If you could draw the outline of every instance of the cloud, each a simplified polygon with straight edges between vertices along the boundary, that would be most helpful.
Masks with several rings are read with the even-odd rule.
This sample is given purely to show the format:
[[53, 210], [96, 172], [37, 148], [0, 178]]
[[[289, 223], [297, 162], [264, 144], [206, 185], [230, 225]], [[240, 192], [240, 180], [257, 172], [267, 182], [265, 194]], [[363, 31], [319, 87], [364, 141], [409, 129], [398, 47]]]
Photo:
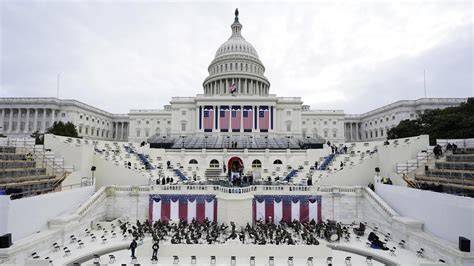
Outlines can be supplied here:
[[423, 2], [411, 3], [369, 2], [356, 4], [342, 1], [334, 3], [233, 3], [105, 2], [1, 2], [0, 97], [56, 97], [57, 74], [60, 73], [60, 98], [73, 98], [114, 113], [125, 113], [132, 109], [142, 108], [157, 109], [168, 103], [173, 96], [191, 96], [202, 93], [202, 82], [208, 74], [207, 68], [220, 44], [229, 38], [234, 8], [239, 7], [244, 37], [257, 49], [271, 84], [270, 92], [279, 96], [299, 96], [314, 109], [343, 109], [348, 113], [362, 113], [400, 99], [412, 99], [422, 97], [422, 71], [427, 70], [428, 97], [464, 97], [473, 95], [472, 69], [472, 2], [442, 3]]

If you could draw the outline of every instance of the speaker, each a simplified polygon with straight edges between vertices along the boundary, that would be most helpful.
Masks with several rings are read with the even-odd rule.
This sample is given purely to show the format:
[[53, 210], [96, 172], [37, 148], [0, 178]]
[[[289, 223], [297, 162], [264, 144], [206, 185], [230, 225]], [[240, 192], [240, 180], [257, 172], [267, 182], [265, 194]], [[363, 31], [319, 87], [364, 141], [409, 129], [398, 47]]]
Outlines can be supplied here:
[[12, 233], [7, 233], [9, 234], [6, 234], [2, 236], [0, 236], [0, 249], [3, 248], [8, 248], [12, 245], [11, 234]]
[[376, 167], [375, 170], [376, 173], [380, 173], [380, 168], [378, 167]]
[[460, 251], [466, 252], [470, 252], [470, 240], [464, 237], [460, 236], [459, 239], [459, 247]]
[[96, 170], [96, 166], [92, 166], [91, 169], [91, 171], [95, 171]]

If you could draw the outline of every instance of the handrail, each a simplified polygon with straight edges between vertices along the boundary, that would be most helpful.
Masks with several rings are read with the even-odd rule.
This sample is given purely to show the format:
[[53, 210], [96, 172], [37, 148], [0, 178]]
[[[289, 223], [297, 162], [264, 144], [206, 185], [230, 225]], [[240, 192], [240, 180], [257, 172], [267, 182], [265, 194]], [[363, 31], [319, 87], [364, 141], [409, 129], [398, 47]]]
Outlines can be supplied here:
[[98, 191], [83, 204], [73, 212], [76, 214], [80, 216], [81, 219], [92, 207], [95, 203], [99, 201], [99, 199], [105, 196], [106, 196], [106, 187], [101, 187]]
[[388, 217], [392, 218], [394, 216], [399, 216], [399, 214], [389, 206], [374, 192], [369, 188], [368, 187], [364, 187], [364, 195], [365, 195], [369, 196], [367, 198], [371, 199], [378, 207], [380, 207], [384, 214], [385, 213]]

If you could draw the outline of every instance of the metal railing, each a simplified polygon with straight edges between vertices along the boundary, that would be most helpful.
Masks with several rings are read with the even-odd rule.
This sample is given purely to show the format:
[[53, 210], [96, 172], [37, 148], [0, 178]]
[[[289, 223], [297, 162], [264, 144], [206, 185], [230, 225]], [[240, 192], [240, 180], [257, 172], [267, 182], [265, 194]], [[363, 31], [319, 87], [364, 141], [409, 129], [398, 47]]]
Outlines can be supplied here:
[[432, 151], [425, 151], [427, 152], [422, 152], [417, 154], [417, 158], [413, 160], [408, 160], [404, 162], [400, 163], [396, 163], [396, 173], [399, 174], [408, 174], [412, 172], [417, 170], [420, 167], [427, 165], [428, 161], [434, 159], [435, 157]]

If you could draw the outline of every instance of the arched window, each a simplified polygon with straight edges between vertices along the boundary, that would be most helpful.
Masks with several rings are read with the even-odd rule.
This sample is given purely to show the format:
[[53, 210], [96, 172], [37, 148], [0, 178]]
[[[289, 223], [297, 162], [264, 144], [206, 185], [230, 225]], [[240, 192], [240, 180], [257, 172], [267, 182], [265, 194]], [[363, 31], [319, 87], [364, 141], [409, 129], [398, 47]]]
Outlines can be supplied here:
[[255, 159], [252, 163], [252, 168], [261, 168], [262, 166], [261, 161], [257, 159]]
[[281, 165], [282, 163], [282, 161], [278, 159], [276, 159], [273, 163], [275, 166], [276, 164]]
[[189, 162], [189, 164], [198, 164], [198, 161], [194, 159], [191, 159]]
[[209, 168], [219, 168], [219, 161], [215, 159], [212, 159], [209, 164]]

